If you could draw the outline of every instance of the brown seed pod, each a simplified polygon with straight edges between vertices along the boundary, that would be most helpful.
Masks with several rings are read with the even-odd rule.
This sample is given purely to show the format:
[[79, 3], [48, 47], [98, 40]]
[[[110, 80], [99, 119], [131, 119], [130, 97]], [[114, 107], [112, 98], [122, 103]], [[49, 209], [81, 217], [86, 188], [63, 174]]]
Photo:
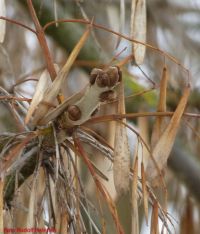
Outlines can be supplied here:
[[90, 74], [90, 84], [93, 85], [95, 83], [97, 76], [101, 75], [103, 72], [103, 71], [104, 70], [95, 68], [93, 69], [92, 70]]
[[99, 97], [100, 102], [109, 101], [110, 101], [114, 100], [116, 95], [115, 92], [116, 91], [110, 90], [108, 91], [102, 92]]
[[96, 82], [99, 87], [112, 87], [122, 80], [122, 74], [119, 68], [120, 67], [115, 66], [111, 66], [106, 70], [104, 71], [101, 69], [94, 68], [91, 72], [90, 77], [90, 84], [92, 85]]
[[78, 120], [81, 118], [81, 111], [78, 106], [74, 105], [69, 105], [67, 109], [69, 119], [73, 121], [77, 121]]
[[107, 73], [106, 72], [102, 72], [104, 73], [99, 74], [96, 79], [96, 84], [100, 87], [105, 87], [109, 85], [108, 81], [109, 83], [109, 78]]
[[117, 67], [109, 67], [106, 71], [106, 72], [108, 76], [108, 87], [112, 87], [117, 84], [118, 81], [119, 83], [119, 71]]

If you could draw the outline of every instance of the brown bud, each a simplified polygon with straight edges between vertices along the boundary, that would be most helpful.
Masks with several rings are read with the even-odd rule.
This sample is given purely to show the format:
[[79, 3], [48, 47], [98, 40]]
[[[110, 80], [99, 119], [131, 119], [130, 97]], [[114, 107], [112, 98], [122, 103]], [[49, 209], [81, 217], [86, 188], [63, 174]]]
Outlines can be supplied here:
[[101, 75], [103, 72], [103, 71], [104, 70], [95, 68], [91, 71], [90, 76], [90, 84], [93, 85], [95, 83], [97, 76]]
[[77, 121], [78, 120], [81, 118], [81, 111], [78, 106], [74, 105], [69, 105], [67, 109], [69, 119], [73, 121]]
[[100, 74], [99, 74], [96, 79], [96, 82], [99, 87], [105, 87], [109, 85], [108, 81], [109, 82], [108, 74], [104, 72]]
[[114, 66], [110, 66], [109, 68], [104, 71], [101, 69], [94, 68], [91, 72], [90, 77], [90, 84], [93, 85], [96, 81], [96, 84], [100, 87], [111, 87], [115, 86], [118, 82], [120, 82], [122, 78], [122, 74], [119, 68], [120, 67]]
[[109, 90], [109, 91], [102, 92], [99, 97], [100, 101], [102, 102], [107, 101], [111, 101], [115, 99], [115, 92], [113, 90]]
[[121, 72], [118, 67], [114, 66], [112, 67], [111, 65], [106, 71], [106, 72], [108, 75], [108, 87], [112, 87], [117, 84], [118, 81], [119, 83], [121, 76]]

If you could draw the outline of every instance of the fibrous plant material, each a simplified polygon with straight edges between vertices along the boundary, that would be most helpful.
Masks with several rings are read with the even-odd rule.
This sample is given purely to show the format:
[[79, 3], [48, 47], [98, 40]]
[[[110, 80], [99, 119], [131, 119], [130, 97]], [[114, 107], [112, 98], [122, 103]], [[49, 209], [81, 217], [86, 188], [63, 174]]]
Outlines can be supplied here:
[[138, 176], [138, 157], [136, 156], [133, 167], [134, 175], [132, 185], [132, 234], [139, 234], [139, 224], [138, 207]]
[[[158, 219], [160, 218], [165, 228], [170, 232], [167, 221], [170, 221], [167, 212], [165, 212], [147, 181], [158, 175], [166, 162], [169, 153], [174, 141], [187, 100], [189, 93], [187, 86], [184, 94], [175, 112], [166, 113], [166, 69], [163, 70], [163, 80], [161, 87], [160, 104], [156, 113], [141, 113], [141, 117], [158, 115], [161, 121], [165, 116], [172, 117], [162, 135], [157, 134], [158, 143], [152, 153], [140, 134], [126, 122], [126, 118], [138, 117], [140, 113], [126, 113], [124, 90], [120, 67], [124, 66], [132, 58], [132, 54], [116, 65], [107, 65], [102, 68], [95, 68], [91, 71], [89, 83], [80, 91], [65, 100], [60, 92], [64, 82], [79, 53], [89, 36], [93, 26], [103, 28], [96, 24], [84, 20], [78, 21], [89, 25], [64, 65], [57, 71], [52, 59], [47, 56], [50, 54], [43, 31], [50, 25], [41, 27], [33, 8], [32, 1], [28, 0], [29, 7], [37, 31], [32, 30], [38, 37], [46, 63], [46, 68], [41, 75], [32, 101], [25, 119], [24, 132], [8, 135], [0, 140], [2, 150], [0, 158], [3, 172], [6, 178], [5, 182], [2, 187], [4, 187], [4, 199], [0, 204], [0, 218], [3, 212], [3, 202], [6, 208], [14, 215], [19, 224], [27, 226], [56, 227], [57, 233], [76, 233], [87, 232], [105, 233], [107, 229], [107, 221], [102, 208], [92, 204], [92, 199], [88, 196], [87, 189], [84, 179], [88, 177], [92, 177], [95, 188], [95, 194], [100, 203], [104, 201], [109, 210], [115, 224], [115, 233], [125, 233], [119, 218], [118, 211], [114, 200], [105, 187], [102, 180], [109, 182], [109, 178], [98, 166], [96, 162], [97, 156], [96, 152], [107, 158], [113, 166], [114, 179], [115, 187], [119, 196], [127, 193], [131, 184], [132, 220], [132, 233], [139, 233], [139, 217], [138, 213], [139, 199], [143, 199], [143, 204], [146, 221], [148, 224], [148, 206], [153, 206], [151, 228], [151, 233], [157, 233], [158, 227]], [[117, 112], [108, 116], [103, 114], [96, 118], [96, 122], [116, 121], [116, 126], [114, 149], [110, 146], [97, 130], [90, 130], [91, 125], [95, 122], [94, 115], [102, 104], [107, 105], [111, 102], [117, 102]], [[140, 165], [138, 158], [134, 158], [134, 166], [130, 169], [130, 153], [127, 132], [127, 128], [131, 129], [150, 153], [154, 168], [147, 167], [147, 174], [145, 174], [144, 159]], [[137, 9], [134, 13], [134, 20], [142, 23], [141, 30], [145, 35], [145, 1], [136, 1]], [[135, 61], [138, 65], [143, 62], [145, 51], [144, 34], [141, 42], [134, 42], [141, 48], [134, 50]], [[20, 202], [19, 197], [23, 200], [23, 219], [19, 220], [17, 214], [17, 206]], [[162, 160], [157, 159], [166, 140], [168, 140]], [[29, 159], [33, 159], [28, 173], [23, 172], [28, 165]], [[18, 103], [16, 97], [9, 98], [9, 104]], [[135, 34], [139, 33], [138, 24], [135, 28]], [[25, 196], [14, 197], [20, 192]], [[59, 23], [67, 23], [67, 20], [63, 19]], [[15, 222], [10, 222], [11, 226], [15, 226]], [[53, 79], [46, 85], [49, 78]], [[3, 99], [8, 101], [8, 95]], [[156, 48], [157, 53], [162, 51]], [[30, 130], [29, 126], [33, 127], [33, 131]], [[153, 168], [158, 174], [154, 174]], [[129, 37], [121, 36], [127, 39]], [[141, 171], [137, 168], [141, 167]]]
[[[126, 122], [125, 118], [122, 122], [116, 122], [115, 132], [114, 153], [114, 161], [113, 165], [114, 181], [116, 190], [119, 196], [120, 195], [124, 194], [128, 191], [129, 187], [129, 178], [130, 158], [130, 153], [126, 126], [122, 124]], [[125, 113], [125, 105], [124, 92], [123, 83], [121, 82], [119, 89], [118, 109], [118, 113], [123, 114]]]
[[[145, 45], [146, 39], [146, 0], [132, 0], [131, 14], [131, 18], [130, 25], [131, 26], [130, 35], [132, 39], [137, 40], [144, 43]], [[134, 42], [132, 44], [132, 49], [134, 62], [138, 65], [140, 65], [143, 63], [145, 55], [146, 47], [147, 46]]]
[[89, 27], [82, 36], [67, 60], [67, 61], [60, 71], [59, 71], [57, 76], [56, 78], [50, 86], [50, 87], [47, 88], [43, 96], [43, 98], [38, 105], [37, 110], [36, 108], [35, 114], [32, 120], [32, 123], [30, 123], [34, 126], [38, 124], [40, 121], [47, 113], [50, 108], [50, 106], [43, 103], [52, 103], [55, 99], [59, 93], [61, 88], [62, 87], [64, 82], [66, 79], [70, 69], [76, 58], [84, 44], [89, 36], [89, 35], [91, 28], [92, 27]]
[[[161, 171], [163, 170], [173, 146], [180, 122], [186, 106], [190, 92], [190, 86], [188, 85], [189, 86], [185, 88], [183, 92], [183, 95], [171, 119], [169, 123], [164, 131], [160, 137], [152, 152], [152, 156], [155, 161], [151, 160], [149, 162], [146, 169], [146, 173], [149, 181], [154, 181], [159, 174], [158, 169]], [[156, 161], [156, 166], [155, 164]], [[158, 168], [155, 167], [157, 166]]]

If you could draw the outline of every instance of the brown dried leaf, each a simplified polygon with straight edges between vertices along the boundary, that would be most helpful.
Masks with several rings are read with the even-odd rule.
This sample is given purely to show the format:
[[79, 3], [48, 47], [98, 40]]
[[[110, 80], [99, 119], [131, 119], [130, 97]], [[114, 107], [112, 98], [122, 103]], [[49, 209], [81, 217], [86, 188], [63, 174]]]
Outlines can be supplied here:
[[138, 201], [137, 203], [138, 196], [137, 192], [138, 178], [138, 157], [136, 156], [134, 163], [133, 171], [134, 171], [133, 181], [132, 188], [132, 232], [130, 233], [134, 234], [138, 234], [139, 232], [139, 225], [138, 208]]
[[[4, 41], [6, 29], [6, 22], [5, 20], [1, 20], [0, 18], [0, 43], [3, 43]], [[0, 16], [2, 16], [6, 17], [6, 11], [5, 0], [0, 0]]]
[[[139, 118], [138, 121], [138, 127], [140, 136], [148, 147], [149, 147], [149, 122], [147, 118]], [[149, 158], [149, 152], [147, 148], [141, 143], [139, 143], [138, 146], [137, 153], [139, 162], [138, 167], [139, 165], [138, 172], [139, 170], [138, 174], [141, 178], [141, 163], [143, 163], [145, 168], [146, 168]], [[143, 111], [142, 107], [139, 111]]]
[[[131, 17], [131, 23], [130, 21], [131, 28], [130, 37], [134, 39], [144, 43], [146, 42], [146, 0], [132, 0]], [[133, 53], [135, 61], [134, 62], [139, 65], [142, 64], [145, 56], [146, 47], [145, 46], [134, 42], [132, 46]]]
[[117, 233], [124, 234], [124, 232], [119, 220], [118, 213], [117, 215], [117, 210], [115, 204], [110, 195], [107, 191], [106, 189], [100, 181], [96, 175], [95, 171], [92, 165], [89, 160], [87, 155], [84, 150], [78, 138], [74, 138], [74, 141], [77, 148], [79, 152], [87, 166], [93, 178], [97, 188], [100, 193], [107, 203], [110, 211], [112, 215], [114, 221], [116, 225], [117, 231]]
[[151, 234], [158, 234], [158, 211], [159, 213], [158, 205], [157, 201], [155, 201], [152, 208], [152, 212], [151, 223]]
[[160, 85], [160, 93], [159, 102], [158, 106], [157, 111], [166, 111], [166, 101], [167, 85], [169, 78], [169, 76], [168, 71], [166, 65], [163, 69], [162, 77]]
[[[180, 124], [181, 118], [185, 109], [190, 92], [190, 86], [186, 87], [183, 93], [183, 95], [171, 119], [168, 125], [155, 146], [153, 150], [152, 155], [157, 164], [158, 168], [161, 170], [163, 169], [166, 163], [170, 153], [175, 140], [176, 135]], [[147, 176], [149, 181], [153, 181], [156, 177], [158, 175], [158, 171], [156, 167], [155, 168], [155, 163], [151, 160], [150, 160], [147, 166], [146, 170], [146, 174]]]
[[32, 125], [36, 126], [38, 122], [46, 115], [50, 108], [50, 106], [45, 104], [46, 103], [53, 103], [53, 102], [56, 98], [63, 84], [66, 79], [70, 69], [79, 53], [81, 49], [84, 45], [86, 41], [89, 36], [91, 30], [91, 26], [87, 28], [87, 29], [82, 36], [78, 42], [69, 56], [66, 63], [65, 64], [59, 72], [56, 78], [53, 82], [51, 86], [46, 90], [44, 94], [44, 98], [42, 100], [39, 104], [37, 110], [35, 111], [35, 115], [33, 121], [32, 120]]
[[116, 190], [119, 196], [127, 192], [129, 187], [129, 167], [130, 165], [128, 157], [130, 157], [129, 155], [130, 153], [128, 143], [127, 134], [126, 130], [124, 126], [117, 125], [116, 127], [115, 144], [114, 163], [113, 169], [114, 171], [114, 182]]
[[147, 225], [148, 225], [148, 194], [146, 184], [145, 171], [143, 161], [141, 164], [141, 171], [142, 185], [143, 197], [144, 209], [145, 217]]
[[[169, 77], [168, 71], [166, 66], [165, 68], [164, 66], [163, 70], [162, 77], [160, 85], [160, 92], [159, 101], [157, 109], [158, 112], [162, 112], [166, 111], [166, 100], [167, 88], [167, 84]], [[156, 142], [157, 142], [166, 126], [165, 118], [157, 116], [153, 129], [152, 135], [151, 142], [152, 147], [154, 147]]]
[[[128, 138], [126, 128], [122, 123], [118, 122], [116, 122], [115, 136], [114, 149], [114, 160], [113, 164], [114, 180], [115, 187], [118, 194], [119, 195], [123, 194], [127, 192], [129, 187], [129, 181], [130, 161], [130, 152], [128, 142]], [[119, 96], [118, 107], [118, 111], [120, 114], [124, 114], [125, 112], [124, 93], [124, 89], [122, 81], [120, 85]], [[124, 118], [123, 122], [125, 123], [126, 121]]]

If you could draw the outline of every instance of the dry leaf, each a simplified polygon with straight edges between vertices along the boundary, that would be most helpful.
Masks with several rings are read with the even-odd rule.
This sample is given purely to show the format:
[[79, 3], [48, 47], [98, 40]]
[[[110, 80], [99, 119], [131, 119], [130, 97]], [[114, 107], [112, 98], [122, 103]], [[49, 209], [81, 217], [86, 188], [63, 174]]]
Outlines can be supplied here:
[[64, 82], [66, 79], [70, 69], [78, 55], [81, 49], [84, 45], [86, 41], [89, 36], [91, 29], [91, 25], [84, 33], [78, 42], [69, 56], [66, 63], [65, 64], [59, 72], [56, 78], [53, 82], [51, 86], [45, 91], [44, 96], [44, 97], [39, 104], [34, 116], [32, 123], [33, 126], [37, 125], [38, 122], [46, 115], [50, 108], [50, 106], [45, 104], [46, 103], [53, 103], [60, 91], [61, 87], [62, 87]]
[[27, 219], [26, 227], [35, 227], [35, 204], [37, 200], [36, 197], [36, 191], [37, 193], [36, 188], [37, 190], [36, 185], [36, 178], [34, 178], [33, 183], [31, 187], [31, 190], [30, 197], [28, 210]]
[[[130, 24], [131, 26], [131, 30], [130, 34], [131, 38], [139, 41], [145, 43], [146, 41], [146, 0], [132, 0], [131, 15], [131, 20]], [[133, 53], [134, 57], [134, 62], [138, 65], [142, 64], [145, 56], [146, 47], [143, 45], [134, 42], [132, 46]]]
[[134, 174], [133, 178], [132, 191], [132, 232], [130, 233], [135, 234], [139, 234], [139, 225], [138, 208], [138, 201], [137, 203], [138, 196], [137, 192], [138, 178], [138, 158], [136, 155], [136, 158], [134, 162], [134, 166], [133, 168]]
[[[120, 0], [120, 19], [119, 32], [123, 34], [125, 27], [125, 0]], [[119, 36], [117, 40], [116, 46], [115, 48], [117, 49], [121, 41], [121, 37]]]
[[147, 225], [148, 225], [148, 194], [146, 184], [145, 171], [143, 161], [141, 164], [141, 173], [142, 183], [143, 199], [144, 209], [145, 217]]
[[[0, 43], [3, 43], [4, 41], [5, 34], [6, 30], [6, 22], [5, 20], [1, 20], [0, 18]], [[6, 17], [6, 11], [5, 0], [0, 0], [0, 16]]]
[[35, 92], [30, 105], [26, 116], [25, 119], [25, 124], [27, 124], [30, 120], [30, 119], [34, 113], [37, 107], [40, 102], [44, 97], [44, 94], [47, 89], [50, 85], [51, 83], [51, 79], [49, 74], [46, 68], [42, 73], [40, 77], [36, 87]]
[[156, 200], [153, 205], [152, 211], [151, 224], [151, 234], [158, 234], [158, 211], [159, 213], [158, 204]]
[[[139, 164], [138, 165], [138, 176], [142, 177], [141, 176], [141, 164], [142, 162], [145, 168], [146, 168], [149, 158], [149, 152], [145, 146], [144, 146], [142, 142], [138, 142], [137, 152]], [[147, 118], [139, 118], [138, 121], [138, 127], [140, 136], [148, 147], [149, 145], [149, 122]], [[142, 107], [139, 111], [143, 111]]]
[[[164, 67], [163, 70], [162, 77], [160, 85], [160, 90], [159, 101], [157, 109], [158, 112], [162, 112], [166, 111], [166, 101], [167, 87], [167, 83], [169, 79], [169, 77], [167, 67]], [[166, 122], [164, 117], [157, 116], [156, 119], [155, 123], [153, 127], [151, 142], [151, 145], [153, 148], [160, 137], [162, 133], [166, 126]]]
[[[128, 143], [128, 139], [126, 127], [121, 123], [120, 122], [116, 122], [115, 136], [114, 149], [114, 160], [113, 164], [114, 180], [115, 187], [118, 194], [119, 195], [123, 194], [127, 192], [129, 187], [129, 181], [130, 161], [130, 152]], [[119, 114], [124, 114], [125, 112], [124, 93], [124, 89], [122, 81], [120, 85], [119, 95], [118, 106], [118, 110]], [[125, 123], [126, 121], [124, 118], [123, 122]]]
[[[150, 160], [147, 166], [146, 170], [146, 174], [148, 178], [148, 180], [153, 182], [153, 181], [159, 173], [157, 169], [159, 168], [160, 172], [163, 169], [166, 163], [170, 153], [175, 140], [176, 135], [178, 130], [183, 113], [186, 106], [190, 91], [190, 87], [189, 86], [185, 88], [183, 95], [174, 113], [168, 125], [155, 146], [153, 150], [152, 155], [155, 161]], [[155, 164], [156, 161], [157, 167]]]
[[98, 190], [107, 203], [110, 211], [112, 215], [114, 221], [116, 225], [117, 233], [124, 234], [123, 228], [122, 227], [119, 221], [119, 220], [115, 204], [112, 199], [110, 195], [107, 191], [106, 189], [100, 181], [96, 175], [95, 171], [92, 165], [89, 160], [87, 155], [84, 150], [78, 138], [74, 138], [74, 142], [82, 158], [86, 164], [93, 178]]
[[166, 65], [163, 69], [161, 82], [160, 85], [160, 93], [159, 102], [158, 106], [157, 111], [166, 111], [166, 99], [167, 89], [167, 85], [169, 78], [169, 76], [168, 71]]
[[114, 156], [113, 171], [114, 169], [114, 181], [116, 190], [118, 193], [118, 196], [127, 192], [129, 187], [129, 178], [130, 158], [130, 154], [127, 134], [126, 127], [121, 124], [117, 122], [116, 125], [115, 139]]

